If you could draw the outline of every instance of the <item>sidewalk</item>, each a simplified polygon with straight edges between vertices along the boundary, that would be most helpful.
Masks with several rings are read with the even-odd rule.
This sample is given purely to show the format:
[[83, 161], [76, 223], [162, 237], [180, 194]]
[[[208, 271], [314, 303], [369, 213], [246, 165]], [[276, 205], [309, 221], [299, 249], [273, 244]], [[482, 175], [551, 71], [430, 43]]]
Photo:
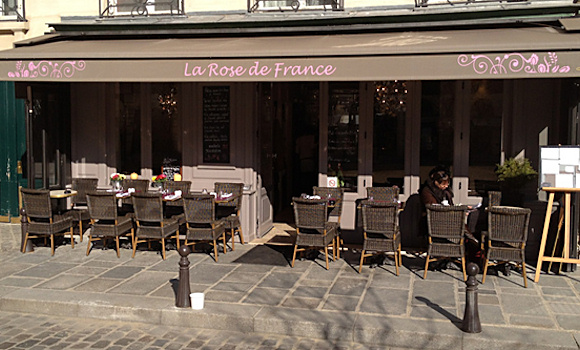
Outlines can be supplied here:
[[372, 269], [365, 265], [361, 274], [357, 273], [358, 255], [345, 253], [345, 259], [331, 263], [328, 271], [321, 265], [322, 261], [299, 260], [292, 269], [278, 251], [284, 248], [249, 244], [235, 244], [235, 251], [219, 255], [219, 263], [204, 253], [189, 254], [191, 292], [205, 292], [206, 300], [204, 310], [181, 309], [174, 306], [180, 256], [175, 250], [167, 251], [167, 259], [163, 261], [157, 251], [140, 250], [133, 260], [129, 249], [122, 249], [120, 259], [113, 250], [93, 249], [89, 256], [85, 255], [88, 238], [71, 249], [70, 245], [58, 246], [54, 256], [50, 257], [50, 248], [36, 247], [34, 252], [23, 254], [18, 251], [20, 244], [20, 225], [0, 223], [0, 310], [5, 311], [140, 322], [185, 328], [190, 327], [253, 333], [274, 333], [371, 346], [425, 349], [578, 349], [580, 341], [580, 273], [576, 272], [557, 276], [543, 274], [538, 285], [532, 281], [535, 272], [533, 266], [528, 269], [528, 289], [524, 288], [521, 275], [513, 272], [510, 277], [489, 275], [485, 284], [479, 286], [479, 311], [483, 332], [478, 334], [466, 334], [459, 329], [464, 312], [465, 288], [460, 271], [446, 270], [441, 272], [429, 271], [427, 279], [422, 279], [424, 261], [419, 258], [406, 257], [399, 277], [394, 275], [394, 266]]

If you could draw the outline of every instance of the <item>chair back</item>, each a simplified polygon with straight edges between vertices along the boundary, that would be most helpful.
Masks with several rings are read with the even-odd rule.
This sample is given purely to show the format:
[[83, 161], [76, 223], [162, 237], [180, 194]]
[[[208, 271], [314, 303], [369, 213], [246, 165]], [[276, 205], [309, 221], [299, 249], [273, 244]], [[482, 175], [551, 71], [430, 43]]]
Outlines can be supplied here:
[[23, 207], [26, 211], [26, 215], [30, 218], [41, 219], [48, 219], [52, 217], [52, 211], [50, 195], [50, 190], [45, 190], [33, 189], [21, 188], [22, 202]]
[[397, 223], [396, 223], [398, 208], [398, 203], [390, 202], [379, 202], [366, 200], [361, 202], [362, 210], [363, 227], [365, 232], [382, 234], [390, 238], [392, 238], [397, 231]]
[[[182, 192], [182, 197], [190, 192], [191, 185], [192, 181], [166, 181], [165, 185], [165, 189], [169, 191], [170, 192], [174, 192], [178, 190]], [[179, 207], [183, 206], [183, 201], [184, 200], [180, 199], [179, 200], [171, 201], [166, 203], [166, 205], [171, 206], [179, 206]]]
[[133, 205], [135, 213], [135, 219], [139, 221], [156, 223], [160, 223], [164, 221], [163, 208], [162, 197], [161, 193], [132, 193], [131, 198]]
[[394, 202], [398, 201], [400, 189], [394, 186], [392, 187], [366, 187], [367, 194], [367, 198], [371, 198], [375, 201], [381, 201]]
[[488, 232], [489, 238], [493, 241], [497, 241], [513, 243], [523, 243], [527, 241], [529, 222], [531, 213], [531, 209], [527, 208], [512, 207], [506, 206], [493, 206], [488, 208], [488, 223], [489, 221]]
[[87, 195], [87, 203], [90, 217], [94, 220], [117, 220], [117, 199], [115, 193], [101, 192], [88, 192]]
[[136, 193], [137, 192], [146, 193], [148, 190], [150, 181], [145, 179], [125, 179], [122, 181], [122, 185], [124, 190], [128, 190], [130, 188], [134, 188]]
[[234, 200], [224, 203], [220, 203], [220, 206], [226, 206], [235, 207], [239, 210], [241, 210], [242, 197], [244, 184], [242, 183], [230, 183], [216, 182], [214, 185], [214, 189], [216, 193], [232, 193], [236, 197]]
[[501, 205], [502, 193], [499, 191], [488, 191], [488, 201], [489, 199], [488, 207], [496, 206], [500, 206]]
[[215, 205], [214, 196], [207, 194], [187, 194], [183, 196], [183, 203], [186, 222], [196, 224], [211, 224], [215, 219]]
[[330, 215], [340, 217], [342, 212], [343, 199], [344, 195], [344, 188], [323, 187], [313, 186], [313, 194], [319, 196], [323, 199], [327, 201], [329, 197], [334, 199], [335, 203]]
[[87, 205], [87, 193], [97, 190], [98, 180], [97, 178], [72, 178], [72, 184], [71, 189], [77, 191], [77, 195], [71, 197], [71, 202], [73, 206], [78, 205]]
[[465, 229], [466, 215], [468, 207], [463, 205], [453, 205], [449, 206], [437, 204], [426, 204], [427, 213], [428, 233], [431, 237], [447, 239], [457, 241], [462, 238]]
[[327, 207], [328, 203], [326, 199], [306, 199], [295, 197], [293, 199], [293, 207], [296, 227], [300, 229], [313, 230], [324, 229], [327, 221]]

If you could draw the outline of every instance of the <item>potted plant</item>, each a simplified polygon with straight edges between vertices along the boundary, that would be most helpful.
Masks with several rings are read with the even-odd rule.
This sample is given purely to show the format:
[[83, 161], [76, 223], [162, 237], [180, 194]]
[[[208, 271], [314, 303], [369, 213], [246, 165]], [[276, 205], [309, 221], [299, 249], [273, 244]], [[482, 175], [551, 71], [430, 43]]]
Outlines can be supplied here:
[[526, 186], [537, 178], [538, 173], [532, 166], [528, 158], [509, 158], [502, 164], [497, 165], [496, 173], [502, 192], [502, 204], [517, 206], [523, 205], [524, 190]]

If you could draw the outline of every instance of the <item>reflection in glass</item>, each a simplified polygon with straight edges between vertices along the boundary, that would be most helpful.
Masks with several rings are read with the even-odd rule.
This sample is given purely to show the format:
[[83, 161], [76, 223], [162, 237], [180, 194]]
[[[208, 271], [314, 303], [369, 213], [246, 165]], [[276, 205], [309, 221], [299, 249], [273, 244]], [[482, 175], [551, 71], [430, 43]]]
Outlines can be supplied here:
[[357, 191], [358, 163], [358, 147], [359, 125], [359, 87], [358, 82], [350, 82], [348, 83], [330, 83], [329, 87], [330, 91], [329, 96], [328, 141], [328, 164], [327, 175], [338, 177], [339, 185], [349, 191]]
[[120, 132], [119, 149], [120, 154], [117, 169], [121, 174], [141, 173], [141, 112], [140, 99], [141, 85], [138, 83], [120, 83], [120, 123], [119, 128]]
[[405, 124], [407, 96], [407, 86], [405, 81], [384, 81], [375, 83], [374, 108], [373, 139], [373, 186], [389, 186], [396, 185], [400, 188], [403, 188], [404, 169]]
[[179, 109], [179, 92], [173, 84], [169, 83], [152, 84], [150, 98], [152, 138], [152, 170], [155, 175], [161, 173], [161, 168], [165, 165], [180, 166], [182, 163], [182, 137], [180, 116]]

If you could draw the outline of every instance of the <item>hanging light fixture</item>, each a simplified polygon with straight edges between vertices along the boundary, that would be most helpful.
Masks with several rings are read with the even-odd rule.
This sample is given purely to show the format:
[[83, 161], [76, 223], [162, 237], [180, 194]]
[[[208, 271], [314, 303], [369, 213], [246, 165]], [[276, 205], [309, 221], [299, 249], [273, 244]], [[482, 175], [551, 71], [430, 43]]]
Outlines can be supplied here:
[[375, 83], [375, 114], [379, 114], [392, 117], [397, 117], [406, 112], [407, 87], [405, 81], [393, 80], [395, 81], [384, 81]]
[[177, 109], [177, 102], [175, 97], [176, 95], [176, 90], [173, 86], [168, 93], [162, 93], [158, 95], [159, 106], [160, 106], [162, 110], [167, 112], [169, 119]]

